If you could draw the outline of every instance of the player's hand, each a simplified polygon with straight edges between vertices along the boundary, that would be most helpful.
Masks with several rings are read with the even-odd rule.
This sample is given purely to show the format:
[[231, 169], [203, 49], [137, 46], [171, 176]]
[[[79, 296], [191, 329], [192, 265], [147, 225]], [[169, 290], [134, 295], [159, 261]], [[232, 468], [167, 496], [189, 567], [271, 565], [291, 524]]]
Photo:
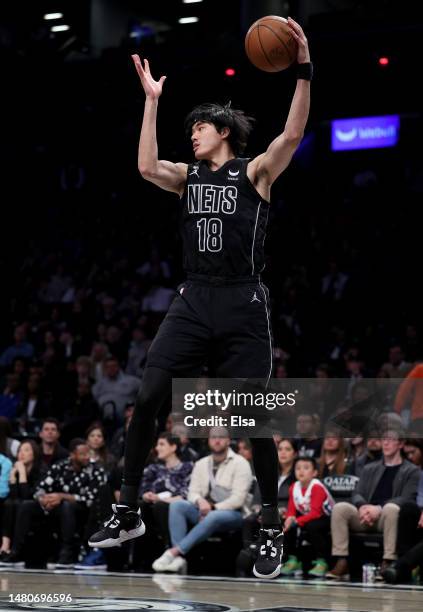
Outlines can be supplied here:
[[422, 511], [417, 527], [419, 528], [423, 528], [423, 511]]
[[134, 62], [135, 67], [139, 76], [144, 90], [147, 98], [154, 99], [158, 99], [162, 93], [162, 89], [166, 76], [163, 76], [157, 81], [154, 80], [151, 74], [148, 60], [144, 58], [144, 67], [139, 55], [135, 54], [131, 56]]
[[298, 45], [297, 63], [305, 63], [310, 62], [310, 55], [309, 51], [308, 42], [303, 30], [299, 24], [294, 20], [290, 17], [288, 17], [288, 25], [291, 29], [291, 33]]

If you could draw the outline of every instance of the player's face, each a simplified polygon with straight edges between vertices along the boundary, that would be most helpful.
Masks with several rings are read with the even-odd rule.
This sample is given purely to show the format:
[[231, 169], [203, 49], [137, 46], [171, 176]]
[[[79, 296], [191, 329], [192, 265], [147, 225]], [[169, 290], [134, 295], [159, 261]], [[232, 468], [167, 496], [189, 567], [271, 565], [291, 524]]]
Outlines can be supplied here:
[[208, 159], [221, 145], [223, 138], [222, 134], [218, 132], [213, 124], [199, 121], [193, 125], [191, 139], [195, 157], [197, 159]]

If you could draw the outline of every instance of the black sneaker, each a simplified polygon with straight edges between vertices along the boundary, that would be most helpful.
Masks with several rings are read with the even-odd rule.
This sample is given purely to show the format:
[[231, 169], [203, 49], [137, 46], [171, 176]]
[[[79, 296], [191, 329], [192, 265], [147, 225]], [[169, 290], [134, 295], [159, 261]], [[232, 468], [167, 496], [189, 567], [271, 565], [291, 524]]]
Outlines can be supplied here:
[[264, 578], [271, 579], [279, 576], [281, 570], [283, 549], [283, 534], [280, 530], [266, 529], [260, 529], [260, 546], [257, 559], [254, 566], [253, 571], [254, 575], [259, 578]]
[[11, 552], [5, 553], [6, 552], [1, 553], [0, 562], [0, 567], [25, 567], [25, 562], [20, 554], [16, 552], [12, 551]]
[[141, 519], [141, 513], [139, 508], [138, 511], [131, 510], [127, 505], [112, 504], [113, 513], [110, 519], [104, 522], [104, 527], [89, 538], [88, 543], [90, 547], [105, 548], [117, 546], [126, 541], [143, 535], [145, 532], [145, 525]]
[[73, 551], [65, 548], [60, 551], [57, 563], [55, 565], [55, 569], [66, 569], [73, 568], [75, 562], [74, 558]]

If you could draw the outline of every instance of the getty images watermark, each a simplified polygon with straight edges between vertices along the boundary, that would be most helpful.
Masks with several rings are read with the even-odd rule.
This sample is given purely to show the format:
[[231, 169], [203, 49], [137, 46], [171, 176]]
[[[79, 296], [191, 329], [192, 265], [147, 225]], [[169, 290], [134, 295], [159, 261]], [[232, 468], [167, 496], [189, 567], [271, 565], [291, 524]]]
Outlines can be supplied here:
[[402, 379], [361, 379], [352, 384], [350, 379], [239, 379], [195, 378], [186, 379], [174, 378], [172, 386], [172, 418], [174, 426], [183, 426], [188, 437], [207, 437], [211, 427], [219, 426], [228, 428], [232, 437], [271, 437], [278, 432], [289, 437], [302, 435], [298, 428], [298, 417], [303, 416], [302, 422], [311, 418], [320, 433], [332, 428], [346, 437], [372, 434], [386, 427], [390, 419], [396, 426], [402, 419], [393, 412], [393, 405]]

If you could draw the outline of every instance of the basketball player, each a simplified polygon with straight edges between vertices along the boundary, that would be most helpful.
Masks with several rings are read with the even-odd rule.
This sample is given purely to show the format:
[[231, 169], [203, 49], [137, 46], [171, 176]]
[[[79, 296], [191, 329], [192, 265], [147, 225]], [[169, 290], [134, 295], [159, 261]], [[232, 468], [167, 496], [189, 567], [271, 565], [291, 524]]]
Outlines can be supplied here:
[[[284, 130], [270, 145], [266, 152], [251, 160], [239, 157], [244, 151], [253, 121], [241, 111], [215, 104], [204, 104], [194, 109], [185, 120], [192, 143], [196, 163], [188, 164], [159, 160], [156, 136], [157, 108], [165, 77], [155, 81], [151, 74], [148, 61], [134, 55], [133, 60], [146, 95], [145, 107], [140, 139], [138, 165], [143, 177], [163, 189], [178, 194], [181, 211], [186, 282], [182, 284], [151, 346], [134, 414], [127, 435], [124, 471], [119, 504], [113, 506], [113, 515], [89, 541], [92, 547], [110, 547], [143, 534], [145, 530], [137, 503], [139, 486], [146, 458], [153, 443], [156, 414], [170, 397], [172, 377], [197, 377], [206, 361], [212, 357], [217, 377], [269, 379], [272, 371], [272, 350], [268, 291], [259, 278], [264, 265], [263, 246], [269, 207], [271, 185], [287, 167], [302, 138], [309, 112], [312, 69], [307, 40], [300, 25], [289, 17], [288, 24], [298, 45], [297, 84]], [[252, 438], [255, 471], [262, 496], [262, 523], [260, 552], [254, 568], [256, 577], [273, 578], [280, 574], [283, 536], [277, 501], [278, 459], [273, 439]], [[201, 514], [212, 510], [208, 501], [201, 499], [198, 503]]]

